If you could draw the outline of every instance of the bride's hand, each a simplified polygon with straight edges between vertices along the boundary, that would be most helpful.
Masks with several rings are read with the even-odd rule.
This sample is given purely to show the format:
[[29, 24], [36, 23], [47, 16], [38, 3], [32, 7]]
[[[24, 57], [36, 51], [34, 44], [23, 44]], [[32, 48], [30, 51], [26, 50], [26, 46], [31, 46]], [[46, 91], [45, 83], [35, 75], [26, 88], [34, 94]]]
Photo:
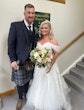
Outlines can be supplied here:
[[51, 66], [47, 67], [45, 71], [47, 72], [45, 73], [49, 73], [51, 69]]

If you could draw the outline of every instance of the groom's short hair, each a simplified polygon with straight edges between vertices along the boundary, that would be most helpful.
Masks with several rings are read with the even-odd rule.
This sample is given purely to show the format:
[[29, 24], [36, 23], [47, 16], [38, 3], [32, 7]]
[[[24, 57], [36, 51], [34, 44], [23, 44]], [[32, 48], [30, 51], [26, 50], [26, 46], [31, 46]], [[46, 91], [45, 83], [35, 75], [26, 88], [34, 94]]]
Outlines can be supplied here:
[[30, 4], [26, 4], [24, 7], [24, 10], [26, 10], [26, 8], [35, 8], [34, 5]]

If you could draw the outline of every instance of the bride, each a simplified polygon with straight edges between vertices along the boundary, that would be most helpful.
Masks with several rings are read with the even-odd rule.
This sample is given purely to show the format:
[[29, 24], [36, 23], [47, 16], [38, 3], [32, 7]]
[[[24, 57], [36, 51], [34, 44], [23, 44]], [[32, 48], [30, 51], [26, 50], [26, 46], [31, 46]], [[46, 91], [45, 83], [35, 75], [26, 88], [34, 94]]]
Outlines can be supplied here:
[[47, 67], [43, 68], [43, 67], [41, 68], [37, 66], [35, 66], [34, 74], [34, 78], [31, 86], [29, 89], [28, 93], [27, 94], [27, 102], [26, 104], [29, 109], [30, 110], [71, 110], [70, 98], [69, 98], [68, 94], [70, 90], [67, 85], [63, 78], [60, 74], [59, 69], [57, 65], [57, 63], [56, 61], [58, 56], [59, 48], [58, 44], [56, 40], [53, 35], [50, 22], [47, 20], [43, 22], [42, 22], [39, 29], [39, 39], [37, 43], [37, 47], [46, 48], [51, 49], [53, 57], [51, 64]]

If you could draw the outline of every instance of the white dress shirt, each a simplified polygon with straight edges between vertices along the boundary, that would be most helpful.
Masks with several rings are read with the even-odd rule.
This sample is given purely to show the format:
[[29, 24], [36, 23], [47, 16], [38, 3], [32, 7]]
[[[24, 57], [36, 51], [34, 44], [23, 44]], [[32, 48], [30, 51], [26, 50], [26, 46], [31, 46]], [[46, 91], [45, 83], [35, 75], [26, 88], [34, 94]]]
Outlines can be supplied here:
[[28, 30], [30, 30], [28, 26], [32, 26], [31, 27], [31, 31], [33, 31], [33, 23], [30, 25], [29, 25], [25, 19], [24, 18], [24, 22]]

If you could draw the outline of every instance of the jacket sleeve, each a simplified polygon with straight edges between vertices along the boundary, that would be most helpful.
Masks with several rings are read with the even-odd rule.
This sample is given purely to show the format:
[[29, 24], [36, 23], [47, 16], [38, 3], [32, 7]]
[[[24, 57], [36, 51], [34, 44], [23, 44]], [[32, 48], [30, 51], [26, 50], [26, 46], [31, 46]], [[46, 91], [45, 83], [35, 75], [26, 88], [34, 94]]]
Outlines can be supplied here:
[[12, 23], [11, 24], [8, 37], [8, 54], [11, 62], [16, 61], [17, 60], [16, 51], [16, 30], [15, 25], [16, 24]]

